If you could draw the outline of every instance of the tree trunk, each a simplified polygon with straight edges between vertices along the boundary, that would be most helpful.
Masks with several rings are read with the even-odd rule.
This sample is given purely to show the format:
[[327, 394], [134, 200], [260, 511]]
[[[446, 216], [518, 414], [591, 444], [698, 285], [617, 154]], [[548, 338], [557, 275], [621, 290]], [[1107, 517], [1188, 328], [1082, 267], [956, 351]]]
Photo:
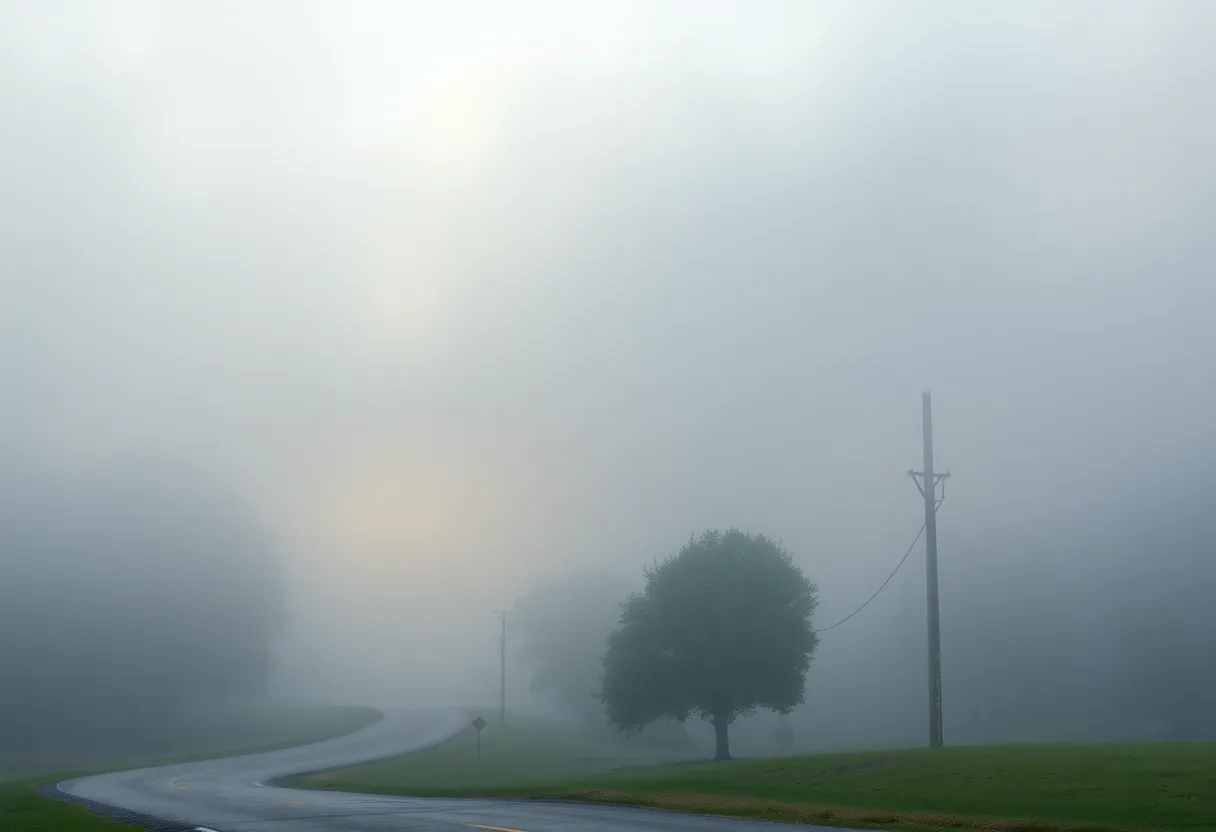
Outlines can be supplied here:
[[715, 712], [713, 723], [715, 729], [716, 745], [715, 761], [727, 761], [731, 759], [729, 747], [728, 724], [727, 712], [724, 710], [719, 710]]

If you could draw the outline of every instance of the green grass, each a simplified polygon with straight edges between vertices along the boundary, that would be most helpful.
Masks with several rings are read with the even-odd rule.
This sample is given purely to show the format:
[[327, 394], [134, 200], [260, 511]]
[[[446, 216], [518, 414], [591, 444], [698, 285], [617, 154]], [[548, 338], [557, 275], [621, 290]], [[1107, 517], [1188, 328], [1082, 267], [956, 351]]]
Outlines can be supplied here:
[[[974, 747], [838, 754], [818, 756], [658, 765], [631, 771], [610, 771], [626, 761], [603, 749], [598, 756], [583, 751], [553, 726], [516, 725], [503, 731], [494, 754], [477, 767], [469, 753], [472, 736], [463, 736], [415, 756], [306, 778], [310, 787], [418, 795], [530, 797], [644, 805], [685, 811], [845, 826], [1020, 832], [1078, 830], [1216, 830], [1216, 744]], [[487, 727], [485, 741], [488, 749], [492, 734]]]
[[37, 790], [44, 779], [37, 779], [0, 783], [0, 828], [8, 832], [130, 832], [134, 828], [94, 815], [82, 807], [55, 801], [40, 795]]
[[523, 781], [539, 781], [573, 777], [588, 777], [638, 766], [649, 767], [689, 756], [648, 747], [636, 742], [610, 737], [592, 738], [566, 725], [524, 716], [511, 717], [505, 727], [499, 725], [494, 711], [471, 711], [485, 714], [488, 724], [481, 734], [481, 763], [477, 762], [477, 735], [472, 727], [453, 739], [416, 754], [296, 779], [292, 784], [312, 788], [345, 788], [357, 783], [359, 790], [393, 791], [404, 788], [413, 794], [450, 794], [461, 790], [476, 794], [486, 789], [510, 787]]
[[258, 714], [242, 721], [239, 735], [225, 731], [207, 741], [160, 752], [156, 756], [141, 758], [125, 753], [104, 761], [93, 759], [87, 769], [0, 782], [0, 829], [4, 832], [132, 832], [133, 827], [100, 817], [81, 807], [50, 799], [39, 794], [38, 789], [43, 784], [101, 771], [166, 764], [271, 750], [317, 741], [351, 732], [374, 722], [380, 717], [380, 712], [370, 707], [327, 707], [292, 708]]

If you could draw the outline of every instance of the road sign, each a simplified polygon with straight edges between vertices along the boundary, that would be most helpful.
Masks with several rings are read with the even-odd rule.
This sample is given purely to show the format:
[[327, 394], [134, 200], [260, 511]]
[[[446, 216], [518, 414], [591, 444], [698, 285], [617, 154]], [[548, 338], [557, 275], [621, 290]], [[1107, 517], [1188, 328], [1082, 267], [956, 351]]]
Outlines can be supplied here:
[[480, 742], [480, 736], [483, 729], [487, 724], [485, 720], [479, 716], [472, 721], [472, 725], [476, 730], [477, 734], [477, 762], [479, 765], [481, 759]]

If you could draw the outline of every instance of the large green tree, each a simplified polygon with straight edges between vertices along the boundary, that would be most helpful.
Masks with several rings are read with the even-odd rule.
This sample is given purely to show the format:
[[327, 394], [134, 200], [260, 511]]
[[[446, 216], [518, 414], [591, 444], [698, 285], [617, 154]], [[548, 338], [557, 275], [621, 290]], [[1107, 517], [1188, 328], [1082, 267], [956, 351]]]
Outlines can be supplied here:
[[733, 720], [763, 708], [786, 714], [805, 699], [805, 677], [818, 642], [810, 621], [817, 602], [817, 588], [792, 561], [790, 553], [769, 538], [732, 529], [724, 533], [712, 530], [689, 542], [680, 552], [647, 570], [644, 592], [632, 595], [624, 605], [619, 627], [610, 637], [604, 658], [601, 696], [611, 722], [631, 733], [660, 718], [684, 720], [694, 716], [711, 721], [716, 731], [716, 760], [730, 759], [728, 727]]

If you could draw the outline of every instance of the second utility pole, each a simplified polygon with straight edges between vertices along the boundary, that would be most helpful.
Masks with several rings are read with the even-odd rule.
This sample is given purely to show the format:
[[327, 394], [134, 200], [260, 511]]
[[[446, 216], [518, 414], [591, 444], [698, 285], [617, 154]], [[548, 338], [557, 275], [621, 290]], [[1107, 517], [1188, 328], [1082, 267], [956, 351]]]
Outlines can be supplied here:
[[498, 638], [500, 648], [500, 724], [505, 725], [505, 679], [507, 631], [507, 611], [496, 611], [501, 621], [501, 634]]
[[924, 497], [926, 552], [928, 648], [929, 728], [930, 747], [943, 746], [941, 664], [937, 548], [936, 511], [940, 501], [937, 497], [937, 484], [950, 475], [934, 473], [931, 401], [930, 393], [925, 391], [922, 398], [923, 440], [923, 472], [909, 471]]

